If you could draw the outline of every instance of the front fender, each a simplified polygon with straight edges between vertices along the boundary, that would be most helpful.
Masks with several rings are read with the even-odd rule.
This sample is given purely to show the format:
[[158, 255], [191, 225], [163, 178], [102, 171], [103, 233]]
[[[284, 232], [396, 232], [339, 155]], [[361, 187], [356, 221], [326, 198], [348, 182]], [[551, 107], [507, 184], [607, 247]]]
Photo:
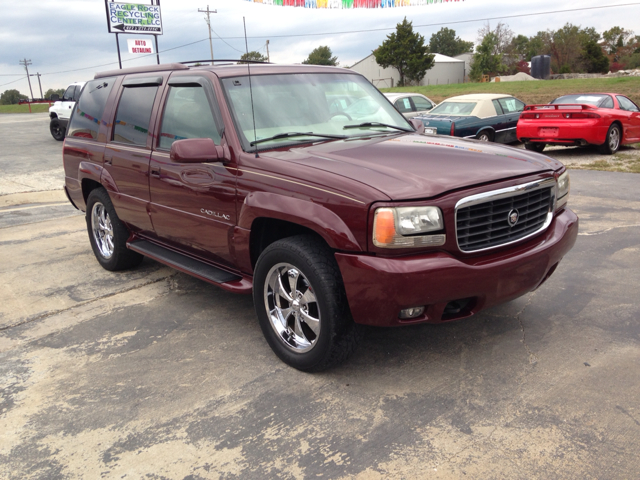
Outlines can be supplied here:
[[319, 234], [331, 248], [343, 251], [363, 251], [349, 228], [337, 214], [321, 205], [308, 201], [292, 197], [266, 192], [252, 192], [246, 196], [239, 215], [238, 226], [249, 231], [253, 222], [257, 218], [272, 218], [297, 224], [310, 229]]

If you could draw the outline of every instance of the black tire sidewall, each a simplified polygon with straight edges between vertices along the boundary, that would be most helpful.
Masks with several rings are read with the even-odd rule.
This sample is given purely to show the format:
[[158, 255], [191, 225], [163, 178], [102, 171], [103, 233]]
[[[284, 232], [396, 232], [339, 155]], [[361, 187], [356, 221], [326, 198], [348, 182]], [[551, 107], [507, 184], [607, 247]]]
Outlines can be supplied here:
[[56, 118], [57, 119], [52, 119], [50, 123], [50, 131], [54, 139], [58, 141], [63, 141], [65, 137], [66, 131], [60, 124], [59, 120]]
[[[331, 355], [332, 344], [336, 338], [345, 328], [345, 323], [350, 321], [349, 313], [344, 308], [346, 300], [343, 293], [344, 289], [341, 282], [337, 282], [335, 278], [328, 280], [326, 276], [333, 276], [330, 270], [321, 265], [314, 264], [312, 258], [305, 258], [304, 247], [297, 245], [297, 239], [305, 237], [292, 237], [273, 244], [266, 249], [258, 260], [254, 274], [253, 296], [255, 308], [262, 331], [268, 343], [276, 355], [284, 362], [293, 367], [303, 371], [313, 371], [326, 362]], [[285, 345], [273, 328], [265, 305], [264, 292], [266, 278], [271, 268], [278, 263], [288, 263], [296, 267], [309, 280], [314, 290], [320, 311], [321, 321], [320, 333], [313, 348], [307, 352], [299, 353], [293, 351]], [[332, 255], [328, 262], [336, 262]], [[327, 248], [326, 255], [332, 254]]]

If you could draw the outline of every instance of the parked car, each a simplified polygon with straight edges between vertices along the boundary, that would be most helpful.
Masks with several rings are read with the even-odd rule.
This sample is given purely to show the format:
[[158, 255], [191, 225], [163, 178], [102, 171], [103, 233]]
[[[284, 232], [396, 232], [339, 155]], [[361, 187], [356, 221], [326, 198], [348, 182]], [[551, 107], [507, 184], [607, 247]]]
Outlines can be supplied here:
[[621, 145], [640, 142], [640, 110], [636, 104], [624, 95], [611, 93], [569, 94], [556, 98], [548, 105], [528, 105], [517, 124], [517, 138], [525, 144], [525, 148], [542, 153], [546, 145], [578, 146], [597, 145], [602, 154], [614, 154]]
[[[365, 77], [345, 69], [318, 66], [251, 65], [236, 65], [195, 67], [172, 63], [98, 73], [84, 88], [72, 115], [63, 149], [66, 194], [72, 203], [85, 213], [89, 240], [98, 263], [111, 271], [136, 267], [145, 255], [231, 292], [252, 294], [260, 326], [270, 347], [285, 363], [304, 371], [317, 371], [339, 363], [352, 352], [359, 338], [357, 325], [396, 326], [461, 319], [534, 290], [550, 276], [577, 239], [578, 219], [568, 207], [569, 173], [560, 162], [536, 153], [457, 139], [420, 135], [413, 129], [422, 123], [404, 118]], [[340, 92], [359, 99], [358, 120], [330, 112], [330, 104]]]
[[386, 93], [384, 94], [406, 118], [413, 118], [431, 110], [435, 105], [435, 103], [425, 96], [417, 93]]
[[50, 131], [54, 139], [60, 141], [64, 140], [67, 125], [75, 104], [80, 95], [81, 90], [86, 82], [75, 82], [68, 86], [63, 95], [61, 100], [56, 93], [52, 97], [54, 104], [49, 108], [50, 126]]
[[466, 138], [474, 138], [486, 142], [509, 143], [516, 141], [516, 128], [519, 117], [526, 104], [513, 96], [498, 94], [469, 94], [449, 98], [439, 104], [427, 114], [423, 114], [417, 117], [425, 126], [425, 133], [430, 134], [448, 135]]

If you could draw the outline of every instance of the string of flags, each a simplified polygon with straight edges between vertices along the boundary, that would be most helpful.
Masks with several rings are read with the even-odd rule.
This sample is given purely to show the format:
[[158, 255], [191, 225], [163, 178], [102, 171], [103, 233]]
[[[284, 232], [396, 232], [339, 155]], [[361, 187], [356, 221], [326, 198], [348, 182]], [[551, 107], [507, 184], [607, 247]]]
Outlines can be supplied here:
[[310, 8], [328, 8], [341, 9], [364, 8], [390, 8], [408, 6], [422, 6], [440, 3], [459, 2], [465, 0], [246, 0], [255, 3], [282, 6], [288, 6]]

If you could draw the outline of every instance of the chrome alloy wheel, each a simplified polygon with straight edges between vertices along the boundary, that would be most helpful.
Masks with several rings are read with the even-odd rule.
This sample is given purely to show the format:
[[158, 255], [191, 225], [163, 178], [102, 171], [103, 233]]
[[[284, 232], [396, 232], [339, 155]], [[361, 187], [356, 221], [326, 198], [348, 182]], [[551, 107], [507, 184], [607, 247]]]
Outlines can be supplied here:
[[91, 222], [94, 239], [101, 255], [106, 259], [110, 258], [114, 252], [114, 235], [113, 228], [110, 217], [104, 205], [97, 201], [93, 206], [91, 214]]
[[279, 263], [271, 268], [266, 278], [264, 290], [264, 301], [271, 325], [279, 337], [288, 348], [298, 353], [305, 353], [313, 348], [320, 334], [321, 320], [319, 305], [312, 286], [303, 273], [293, 265], [286, 263]]
[[609, 136], [609, 147], [612, 152], [616, 152], [618, 150], [620, 142], [620, 130], [616, 127], [615, 127], [611, 129]]

